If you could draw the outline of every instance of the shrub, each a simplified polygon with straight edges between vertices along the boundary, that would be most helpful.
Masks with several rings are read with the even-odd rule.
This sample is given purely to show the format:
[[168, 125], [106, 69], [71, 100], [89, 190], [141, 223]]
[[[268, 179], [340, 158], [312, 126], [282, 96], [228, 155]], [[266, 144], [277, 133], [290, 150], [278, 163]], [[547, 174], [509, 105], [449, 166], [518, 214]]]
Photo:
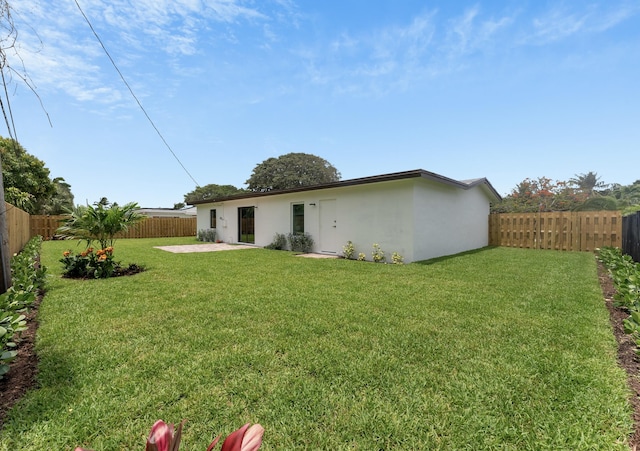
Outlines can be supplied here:
[[308, 233], [301, 234], [297, 234], [289, 233], [288, 238], [290, 249], [295, 252], [307, 253], [311, 252], [314, 244], [312, 237]]
[[373, 245], [372, 258], [373, 262], [378, 263], [384, 262], [385, 261], [385, 257], [384, 252], [377, 243], [374, 243]]
[[352, 259], [355, 253], [355, 247], [352, 241], [348, 241], [346, 245], [344, 246], [343, 247], [343, 257], [346, 259]]
[[9, 371], [9, 363], [16, 357], [17, 353], [15, 349], [17, 345], [15, 338], [21, 332], [26, 330], [26, 317], [23, 313], [29, 309], [35, 301], [37, 291], [44, 288], [46, 269], [39, 261], [39, 252], [42, 241], [42, 237], [35, 237], [30, 240], [21, 252], [12, 258], [11, 265], [13, 285], [4, 294], [0, 295], [0, 378]]
[[399, 265], [403, 264], [403, 256], [396, 252], [393, 252], [391, 259], [393, 264], [397, 264]]
[[70, 250], [63, 252], [63, 258], [59, 260], [63, 265], [63, 276], [70, 278], [107, 278], [112, 276], [116, 270], [120, 268], [120, 264], [114, 261], [113, 254], [113, 248], [109, 247], [99, 250], [94, 253], [94, 249], [90, 247], [78, 254], [73, 254]]
[[198, 241], [209, 242], [215, 242], [216, 233], [216, 229], [200, 229], [197, 233], [197, 239]]
[[636, 346], [640, 345], [640, 264], [634, 263], [630, 256], [622, 254], [621, 249], [609, 247], [605, 247], [598, 250], [598, 258], [608, 270], [613, 282], [616, 291], [614, 298], [616, 306], [626, 309], [631, 315], [623, 321], [625, 333], [632, 335], [636, 343]]
[[362, 252], [361, 251], [358, 255], [358, 256], [357, 260], [360, 261], [365, 261], [366, 259], [366, 254]]
[[269, 245], [265, 246], [266, 249], [277, 250], [282, 250], [286, 249], [287, 243], [287, 238], [284, 234], [276, 233], [274, 236], [273, 240]]

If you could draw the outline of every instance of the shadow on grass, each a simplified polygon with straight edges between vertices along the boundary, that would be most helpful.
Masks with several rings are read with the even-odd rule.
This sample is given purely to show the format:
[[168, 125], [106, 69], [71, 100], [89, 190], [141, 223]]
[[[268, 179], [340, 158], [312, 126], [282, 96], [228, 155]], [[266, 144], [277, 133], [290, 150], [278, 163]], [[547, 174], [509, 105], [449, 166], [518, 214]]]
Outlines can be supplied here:
[[413, 264], [424, 265], [429, 265], [442, 262], [450, 259], [457, 258], [461, 257], [461, 256], [477, 254], [489, 250], [497, 248], [499, 246], [488, 246], [480, 248], [466, 251], [460, 253], [443, 256], [430, 259], [426, 260], [418, 261], [413, 262]]

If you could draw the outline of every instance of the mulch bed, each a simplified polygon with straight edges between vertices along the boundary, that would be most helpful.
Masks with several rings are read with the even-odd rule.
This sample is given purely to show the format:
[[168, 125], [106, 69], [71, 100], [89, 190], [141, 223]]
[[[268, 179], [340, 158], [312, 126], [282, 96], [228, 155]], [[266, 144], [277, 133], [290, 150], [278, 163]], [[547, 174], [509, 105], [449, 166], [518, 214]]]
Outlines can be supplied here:
[[[610, 314], [612, 329], [618, 344], [618, 363], [627, 373], [629, 386], [631, 391], [630, 403], [633, 408], [634, 431], [629, 439], [631, 448], [635, 451], [640, 443], [640, 377], [640, 359], [636, 352], [636, 346], [631, 337], [624, 333], [622, 322], [629, 316], [627, 312], [613, 306], [613, 296], [615, 292], [612, 281], [606, 270], [599, 263], [598, 268], [598, 274], [605, 302]], [[37, 327], [37, 311], [43, 297], [41, 294], [36, 300], [33, 308], [27, 316], [28, 322], [28, 329], [22, 333], [21, 339], [18, 345], [18, 356], [15, 361], [11, 363], [11, 369], [0, 382], [0, 428], [3, 423], [9, 409], [30, 389], [36, 387], [36, 378], [38, 362], [38, 357], [34, 349], [34, 344]]]

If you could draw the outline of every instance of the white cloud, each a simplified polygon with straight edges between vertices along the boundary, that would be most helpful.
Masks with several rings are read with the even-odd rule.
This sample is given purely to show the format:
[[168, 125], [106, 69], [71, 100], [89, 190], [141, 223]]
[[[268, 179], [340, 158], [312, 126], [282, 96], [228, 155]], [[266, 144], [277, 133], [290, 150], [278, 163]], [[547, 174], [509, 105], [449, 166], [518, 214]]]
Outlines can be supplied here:
[[609, 2], [602, 5], [594, 4], [581, 4], [577, 7], [569, 8], [565, 5], [556, 6], [533, 19], [531, 23], [532, 29], [523, 39], [523, 43], [543, 45], [551, 43], [565, 39], [577, 34], [590, 34], [604, 32], [640, 13], [640, 4], [623, 2], [619, 3]]
[[[167, 62], [177, 73], [181, 71], [178, 60], [196, 54], [209, 43], [201, 41], [214, 26], [222, 25], [224, 30], [218, 31], [229, 43], [236, 39], [232, 26], [242, 23], [261, 26], [269, 20], [268, 16], [256, 8], [253, 2], [242, 0], [130, 0], [77, 0], [84, 12], [117, 64], [127, 67], [143, 68], [139, 61], [155, 60], [157, 55], [164, 53]], [[44, 89], [62, 90], [79, 101], [98, 100], [108, 103], [120, 101], [124, 87], [118, 78], [74, 1], [60, 2], [53, 0], [16, 0], [13, 6], [20, 29], [19, 50], [27, 71], [36, 85]], [[276, 32], [264, 27], [265, 35], [276, 41]]]

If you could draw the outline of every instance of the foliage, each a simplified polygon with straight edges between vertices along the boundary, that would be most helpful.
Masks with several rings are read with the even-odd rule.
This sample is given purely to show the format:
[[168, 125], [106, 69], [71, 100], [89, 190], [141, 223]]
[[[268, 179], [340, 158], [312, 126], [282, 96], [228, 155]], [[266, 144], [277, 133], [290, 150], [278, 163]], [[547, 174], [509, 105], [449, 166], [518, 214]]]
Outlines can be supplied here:
[[633, 184], [624, 186], [626, 185], [613, 184], [607, 192], [607, 194], [613, 197], [617, 200], [618, 204], [623, 210], [625, 213], [640, 210], [640, 180], [636, 180]]
[[[299, 259], [287, 253], [255, 249], [208, 254], [196, 253], [171, 257], [154, 246], [197, 243], [195, 237], [163, 239], [119, 239], [116, 256], [136, 260], [154, 269], [132, 278], [105, 279], [89, 284], [52, 276], [38, 335], [39, 389], [31, 391], [9, 414], [0, 436], [0, 451], [72, 450], [75, 445], [102, 450], [144, 450], [145, 433], [157, 418], [189, 418], [182, 435], [183, 448], [205, 450], [213, 438], [211, 431], [228, 435], [238, 421], [263, 424], [267, 431], [262, 449], [455, 450], [459, 449], [490, 450], [629, 450], [627, 436], [632, 427], [625, 372], [615, 363], [615, 344], [596, 275], [593, 255], [581, 252], [546, 252], [509, 248], [492, 248], [427, 264], [393, 265], [358, 264], [344, 259]], [[59, 256], [69, 242], [43, 242], [42, 262], [60, 274]]]
[[287, 238], [284, 234], [276, 233], [274, 236], [273, 240], [269, 245], [265, 246], [266, 249], [275, 250], [285, 250], [287, 246]]
[[[163, 420], [158, 420], [152, 427], [146, 445], [146, 451], [178, 451], [181, 443], [182, 431], [185, 420], [182, 421], [174, 431], [174, 424], [166, 424]], [[254, 424], [251, 428], [249, 422], [242, 427], [231, 434], [225, 439], [222, 445], [222, 451], [254, 451], [260, 448], [264, 432], [264, 428], [258, 424]], [[212, 451], [217, 445], [220, 439], [219, 435], [211, 443], [206, 451]], [[77, 447], [74, 451], [91, 451], [84, 448]]]
[[184, 195], [184, 200], [186, 204], [191, 204], [195, 201], [210, 200], [227, 197], [246, 192], [244, 189], [236, 187], [232, 185], [227, 185], [209, 184], [201, 187], [197, 187], [192, 191]]
[[624, 255], [619, 248], [605, 247], [598, 250], [598, 258], [608, 270], [616, 291], [614, 298], [616, 306], [626, 309], [631, 315], [623, 322], [625, 332], [632, 335], [636, 343], [636, 346], [640, 346], [640, 264], [634, 262], [629, 255]]
[[358, 255], [357, 260], [360, 261], [365, 261], [366, 259], [366, 254], [362, 252], [358, 253]]
[[288, 189], [334, 182], [340, 180], [340, 174], [335, 167], [325, 160], [317, 156], [304, 153], [289, 153], [276, 158], [270, 158], [257, 165], [254, 169], [250, 177], [246, 182], [250, 191], [259, 192]]
[[55, 192], [50, 201], [42, 207], [40, 214], [53, 215], [59, 215], [68, 213], [74, 206], [74, 197], [71, 191], [70, 186], [62, 177], [58, 177], [53, 180], [55, 188]]
[[352, 259], [355, 253], [355, 247], [352, 241], [349, 240], [345, 246], [343, 246], [343, 257], [346, 259]]
[[578, 174], [567, 182], [558, 181], [554, 182], [544, 176], [535, 180], [527, 179], [520, 183], [501, 202], [491, 206], [491, 213], [506, 213], [560, 211], [568, 211], [621, 210], [625, 213], [640, 210], [640, 180], [635, 181], [632, 185], [608, 184], [603, 183], [594, 171], [586, 174]]
[[0, 295], [0, 378], [9, 371], [9, 364], [17, 355], [16, 347], [17, 343], [14, 337], [26, 329], [26, 318], [23, 313], [29, 309], [35, 300], [37, 291], [44, 288], [46, 273], [46, 267], [40, 264], [39, 254], [42, 241], [42, 237], [34, 237], [25, 245], [24, 249], [11, 259], [12, 285], [4, 294]]
[[78, 254], [73, 254], [71, 250], [63, 251], [63, 258], [59, 260], [63, 265], [63, 276], [70, 278], [107, 278], [113, 276], [114, 272], [120, 268], [120, 264], [114, 261], [113, 254], [113, 247], [110, 246], [94, 252], [94, 249], [90, 247]]
[[63, 225], [57, 229], [57, 233], [68, 239], [77, 239], [86, 241], [87, 249], [95, 241], [99, 242], [101, 249], [112, 247], [115, 241], [115, 237], [118, 233], [125, 232], [131, 227], [146, 219], [147, 217], [136, 212], [139, 208], [138, 204], [134, 202], [128, 203], [121, 207], [116, 203], [110, 204], [104, 197], [101, 201], [94, 203], [94, 206], [76, 206], [68, 218], [63, 221]]
[[598, 258], [607, 269], [614, 284], [616, 291], [614, 298], [617, 307], [622, 307], [631, 311], [636, 310], [640, 310], [640, 264], [634, 262], [630, 256], [623, 254], [619, 248], [603, 247], [598, 250]]
[[578, 205], [574, 208], [574, 211], [591, 211], [614, 210], [619, 210], [618, 202], [614, 197], [608, 196], [594, 196], [588, 198], [582, 203]]
[[391, 259], [393, 264], [403, 264], [404, 257], [398, 253], [397, 252], [393, 252]]
[[314, 244], [313, 238], [307, 233], [301, 233], [303, 234], [295, 233], [289, 233], [287, 237], [291, 251], [298, 252], [307, 253], [311, 252]]
[[576, 188], [578, 192], [582, 193], [587, 199], [596, 194], [598, 194], [595, 188], [602, 189], [606, 189], [608, 185], [601, 181], [599, 176], [595, 172], [591, 172], [591, 171], [586, 174], [577, 174], [572, 178], [568, 181], [570, 185]]
[[0, 157], [2, 161], [2, 172], [5, 191], [5, 200], [23, 209], [31, 214], [39, 214], [57, 192], [54, 182], [49, 177], [50, 171], [41, 160], [30, 154], [17, 142], [12, 139], [0, 137]]
[[215, 242], [216, 233], [216, 229], [200, 229], [197, 233], [197, 239], [198, 241], [209, 242]]
[[372, 256], [372, 261], [376, 263], [380, 263], [385, 261], [385, 254], [378, 243], [374, 243], [373, 245]]
[[578, 193], [565, 182], [558, 181], [554, 182], [550, 179], [545, 177], [540, 177], [536, 180], [527, 178], [517, 185], [508, 196], [507, 196], [499, 203], [491, 206], [493, 213], [565, 211], [571, 210], [584, 201], [585, 196]]

